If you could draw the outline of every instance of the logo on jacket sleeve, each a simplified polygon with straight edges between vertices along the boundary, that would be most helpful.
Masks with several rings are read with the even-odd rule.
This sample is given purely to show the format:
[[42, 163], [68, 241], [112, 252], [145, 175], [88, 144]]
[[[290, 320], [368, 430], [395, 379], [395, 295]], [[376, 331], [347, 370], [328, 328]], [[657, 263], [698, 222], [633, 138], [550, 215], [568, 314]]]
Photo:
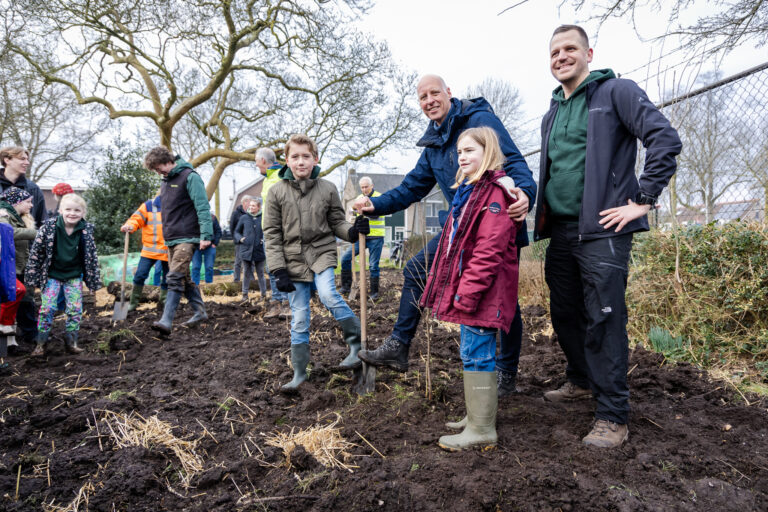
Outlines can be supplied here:
[[489, 205], [488, 210], [492, 213], [496, 214], [500, 213], [501, 209], [500, 203], [494, 202]]

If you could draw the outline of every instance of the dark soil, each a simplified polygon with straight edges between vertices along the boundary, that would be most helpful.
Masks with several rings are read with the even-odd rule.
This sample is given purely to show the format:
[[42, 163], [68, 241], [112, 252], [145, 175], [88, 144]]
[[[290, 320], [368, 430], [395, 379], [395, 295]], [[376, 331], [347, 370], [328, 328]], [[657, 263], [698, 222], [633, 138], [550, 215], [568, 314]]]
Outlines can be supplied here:
[[[691, 365], [666, 365], [662, 356], [639, 348], [630, 354], [632, 409], [629, 443], [615, 452], [585, 448], [580, 443], [590, 426], [594, 405], [588, 400], [563, 405], [543, 401], [542, 393], [563, 383], [564, 360], [556, 343], [546, 333], [547, 322], [542, 307], [524, 307], [526, 334], [519, 383], [522, 393], [500, 401], [498, 419], [499, 446], [494, 450], [446, 453], [437, 446], [437, 437], [447, 432], [442, 423], [462, 417], [464, 409], [457, 331], [437, 327], [431, 341], [433, 400], [425, 397], [427, 343], [421, 330], [410, 356], [411, 369], [407, 374], [379, 371], [374, 395], [360, 398], [350, 392], [349, 376], [334, 376], [327, 370], [347, 353], [335, 323], [324, 309], [313, 308], [311, 378], [296, 397], [276, 392], [293, 375], [287, 364], [289, 340], [288, 323], [263, 324], [258, 307], [209, 303], [212, 320], [198, 329], [177, 329], [169, 340], [159, 340], [148, 327], [155, 310], [143, 310], [131, 317], [121, 333], [110, 326], [111, 307], [91, 311], [80, 330], [86, 353], [68, 357], [55, 336], [53, 353], [43, 359], [12, 357], [13, 374], [0, 379], [0, 510], [45, 511], [50, 504], [66, 507], [89, 481], [91, 488], [78, 510], [106, 511], [355, 510], [698, 510], [768, 510], [768, 413], [757, 397], [746, 396], [751, 406], [725, 383], [713, 381]], [[158, 418], [175, 426], [176, 437], [197, 441], [205, 465], [185, 489], [179, 480], [179, 462], [170, 450], [157, 446], [116, 448], [101, 420], [106, 410]], [[290, 468], [282, 451], [266, 444], [264, 434], [328, 424], [339, 416], [343, 437], [356, 445], [349, 460], [352, 470], [326, 468], [302, 448], [291, 453]], [[369, 310], [373, 346], [389, 333], [396, 314], [401, 276], [394, 271], [383, 275], [383, 299]], [[177, 323], [189, 317], [189, 310], [179, 313]], [[361, 439], [361, 434], [380, 454]]]

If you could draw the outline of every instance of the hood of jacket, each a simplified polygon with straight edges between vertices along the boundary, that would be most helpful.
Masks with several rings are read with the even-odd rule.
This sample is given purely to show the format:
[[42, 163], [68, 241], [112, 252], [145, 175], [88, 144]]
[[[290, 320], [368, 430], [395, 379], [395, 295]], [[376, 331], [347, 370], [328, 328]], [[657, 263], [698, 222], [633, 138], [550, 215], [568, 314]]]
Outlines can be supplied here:
[[[601, 82], [616, 77], [614, 73], [611, 69], [606, 68], [606, 69], [595, 70], [590, 72], [588, 76], [582, 81], [568, 98], [572, 97], [585, 88], [590, 82]], [[567, 99], [565, 97], [562, 84], [553, 90], [552, 95], [553, 100], [563, 104]]]
[[[285, 165], [280, 168], [278, 175], [280, 179], [292, 181], [297, 181], [293, 174], [291, 169], [286, 165]], [[318, 179], [321, 168], [316, 165], [313, 169], [308, 179]]]
[[416, 145], [419, 147], [427, 147], [440, 148], [449, 140], [453, 131], [457, 125], [463, 125], [462, 121], [474, 113], [480, 111], [494, 112], [491, 106], [482, 96], [477, 98], [461, 100], [454, 98], [451, 99], [451, 106], [447, 115], [443, 122], [439, 125], [434, 121], [430, 121], [426, 130]]
[[189, 163], [179, 156], [176, 156], [175, 161], [175, 167], [168, 173], [168, 179], [176, 175], [185, 169], [195, 170], [193, 166]]

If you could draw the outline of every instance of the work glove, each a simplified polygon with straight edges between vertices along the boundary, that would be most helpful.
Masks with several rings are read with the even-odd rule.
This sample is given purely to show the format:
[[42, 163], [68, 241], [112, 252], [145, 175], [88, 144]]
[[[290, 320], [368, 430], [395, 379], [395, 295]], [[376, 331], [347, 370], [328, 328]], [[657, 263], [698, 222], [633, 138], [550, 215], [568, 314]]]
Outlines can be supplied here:
[[353, 224], [353, 227], [349, 229], [348, 234], [350, 241], [355, 242], [360, 234], [367, 235], [370, 233], [369, 221], [367, 217], [360, 215], [362, 216], [357, 216]]
[[271, 273], [272, 277], [274, 277], [276, 282], [276, 286], [278, 290], [282, 292], [289, 293], [295, 291], [296, 289], [286, 269], [278, 269]]

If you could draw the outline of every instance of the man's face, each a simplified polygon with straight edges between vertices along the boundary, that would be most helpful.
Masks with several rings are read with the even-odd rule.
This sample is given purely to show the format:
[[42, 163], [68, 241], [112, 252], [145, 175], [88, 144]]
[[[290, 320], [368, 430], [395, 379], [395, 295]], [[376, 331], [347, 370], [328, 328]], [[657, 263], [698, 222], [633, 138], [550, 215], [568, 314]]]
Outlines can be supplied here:
[[265, 159], [257, 157], [256, 157], [255, 161], [256, 165], [259, 169], [261, 174], [264, 175], [268, 174], [266, 173], [267, 169], [269, 166]]
[[419, 83], [417, 87], [417, 91], [420, 107], [425, 115], [431, 120], [436, 122], [439, 126], [446, 118], [451, 106], [451, 93], [449, 88], [443, 86], [442, 81], [436, 77], [425, 77]]
[[290, 145], [290, 153], [287, 162], [296, 180], [304, 180], [309, 178], [315, 165], [317, 165], [319, 159], [313, 155], [312, 151], [309, 145], [305, 144], [294, 144]]
[[14, 173], [24, 175], [29, 167], [30, 163], [28, 155], [25, 153], [21, 153], [20, 155], [11, 157], [9, 158], [5, 158], [3, 164], [7, 171], [10, 171]]
[[360, 187], [363, 194], [367, 196], [370, 196], [374, 189], [372, 184], [366, 181], [360, 183]]
[[175, 164], [171, 162], [170, 162], [162, 164], [158, 164], [153, 170], [162, 176], [167, 176], [170, 172], [175, 166]]
[[589, 64], [592, 60], [593, 52], [592, 48], [586, 48], [583, 40], [575, 29], [565, 32], [555, 34], [550, 43], [550, 66], [552, 74], [560, 83], [572, 89], [579, 85], [589, 74]]

